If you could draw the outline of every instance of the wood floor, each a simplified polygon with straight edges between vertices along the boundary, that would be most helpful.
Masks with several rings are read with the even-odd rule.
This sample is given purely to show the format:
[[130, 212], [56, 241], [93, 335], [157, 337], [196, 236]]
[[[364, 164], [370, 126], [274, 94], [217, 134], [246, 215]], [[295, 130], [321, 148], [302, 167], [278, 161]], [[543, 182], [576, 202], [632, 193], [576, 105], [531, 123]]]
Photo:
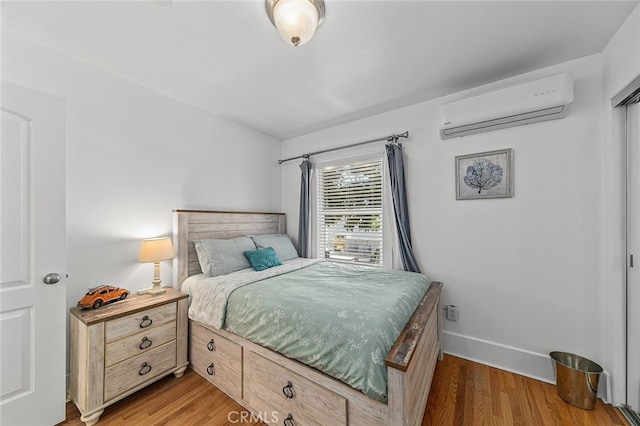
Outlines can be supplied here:
[[[619, 411], [597, 400], [596, 410], [586, 411], [569, 405], [558, 397], [555, 386], [454, 357], [445, 355], [444, 361], [438, 363], [422, 425], [546, 425], [570, 426], [575, 425], [629, 425]], [[249, 417], [240, 406], [191, 370], [189, 368], [182, 378], [176, 379], [172, 375], [107, 408], [100, 419], [99, 426], [127, 425], [145, 426], [158, 425], [176, 425], [185, 426], [208, 425], [217, 426], [230, 425], [262, 425]], [[67, 403], [67, 420], [58, 425], [84, 425], [79, 419], [79, 413], [72, 403]]]
[[561, 426], [578, 425], [583, 426], [628, 425], [622, 414], [616, 409], [598, 399], [594, 411], [583, 410], [569, 405], [559, 397], [555, 386], [508, 372], [458, 358], [445, 355], [444, 361], [438, 363], [430, 392], [425, 414], [423, 421], [423, 425], [555, 425]]

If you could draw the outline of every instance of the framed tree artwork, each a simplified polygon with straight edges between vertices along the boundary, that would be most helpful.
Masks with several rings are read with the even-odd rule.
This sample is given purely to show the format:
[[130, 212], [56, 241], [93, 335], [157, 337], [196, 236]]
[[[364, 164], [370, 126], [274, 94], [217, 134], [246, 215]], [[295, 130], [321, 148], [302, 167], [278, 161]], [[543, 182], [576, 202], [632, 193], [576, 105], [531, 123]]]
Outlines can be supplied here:
[[512, 149], [505, 149], [493, 151], [459, 156], [455, 156], [456, 182], [456, 200], [495, 198], [505, 198], [513, 196], [513, 176]]

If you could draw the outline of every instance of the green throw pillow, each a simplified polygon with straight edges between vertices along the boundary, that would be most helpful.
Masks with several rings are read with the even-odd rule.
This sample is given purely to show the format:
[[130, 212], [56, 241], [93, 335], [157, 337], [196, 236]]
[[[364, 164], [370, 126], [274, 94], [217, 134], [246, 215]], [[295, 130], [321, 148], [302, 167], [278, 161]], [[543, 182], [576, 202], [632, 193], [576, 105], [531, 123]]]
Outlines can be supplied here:
[[245, 251], [244, 254], [254, 270], [259, 271], [265, 270], [275, 266], [278, 266], [282, 264], [275, 251], [272, 247], [268, 247], [263, 249], [249, 251]]

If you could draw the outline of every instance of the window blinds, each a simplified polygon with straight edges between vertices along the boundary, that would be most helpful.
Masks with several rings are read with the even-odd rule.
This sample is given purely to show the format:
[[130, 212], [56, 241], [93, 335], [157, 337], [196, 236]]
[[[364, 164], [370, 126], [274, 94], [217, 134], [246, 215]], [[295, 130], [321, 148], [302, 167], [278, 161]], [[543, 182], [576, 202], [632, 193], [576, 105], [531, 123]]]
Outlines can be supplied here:
[[382, 158], [340, 166], [322, 168], [318, 174], [317, 208], [318, 256], [337, 261], [382, 265], [383, 222], [382, 205]]

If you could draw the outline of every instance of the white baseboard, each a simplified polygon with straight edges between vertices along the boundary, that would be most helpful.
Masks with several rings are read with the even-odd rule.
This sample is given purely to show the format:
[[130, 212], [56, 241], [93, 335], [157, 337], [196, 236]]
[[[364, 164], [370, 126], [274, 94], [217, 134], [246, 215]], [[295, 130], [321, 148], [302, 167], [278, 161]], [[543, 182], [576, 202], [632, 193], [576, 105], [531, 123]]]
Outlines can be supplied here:
[[[548, 354], [541, 354], [517, 348], [451, 332], [443, 331], [443, 351], [448, 354], [534, 379], [555, 385], [554, 363]], [[598, 392], [598, 396], [606, 402], [611, 400], [609, 389], [611, 390], [610, 375], [605, 369], [600, 378]]]
[[66, 375], [66, 398], [65, 403], [67, 403], [71, 401], [72, 399], [69, 391], [70, 375], [68, 372]]

